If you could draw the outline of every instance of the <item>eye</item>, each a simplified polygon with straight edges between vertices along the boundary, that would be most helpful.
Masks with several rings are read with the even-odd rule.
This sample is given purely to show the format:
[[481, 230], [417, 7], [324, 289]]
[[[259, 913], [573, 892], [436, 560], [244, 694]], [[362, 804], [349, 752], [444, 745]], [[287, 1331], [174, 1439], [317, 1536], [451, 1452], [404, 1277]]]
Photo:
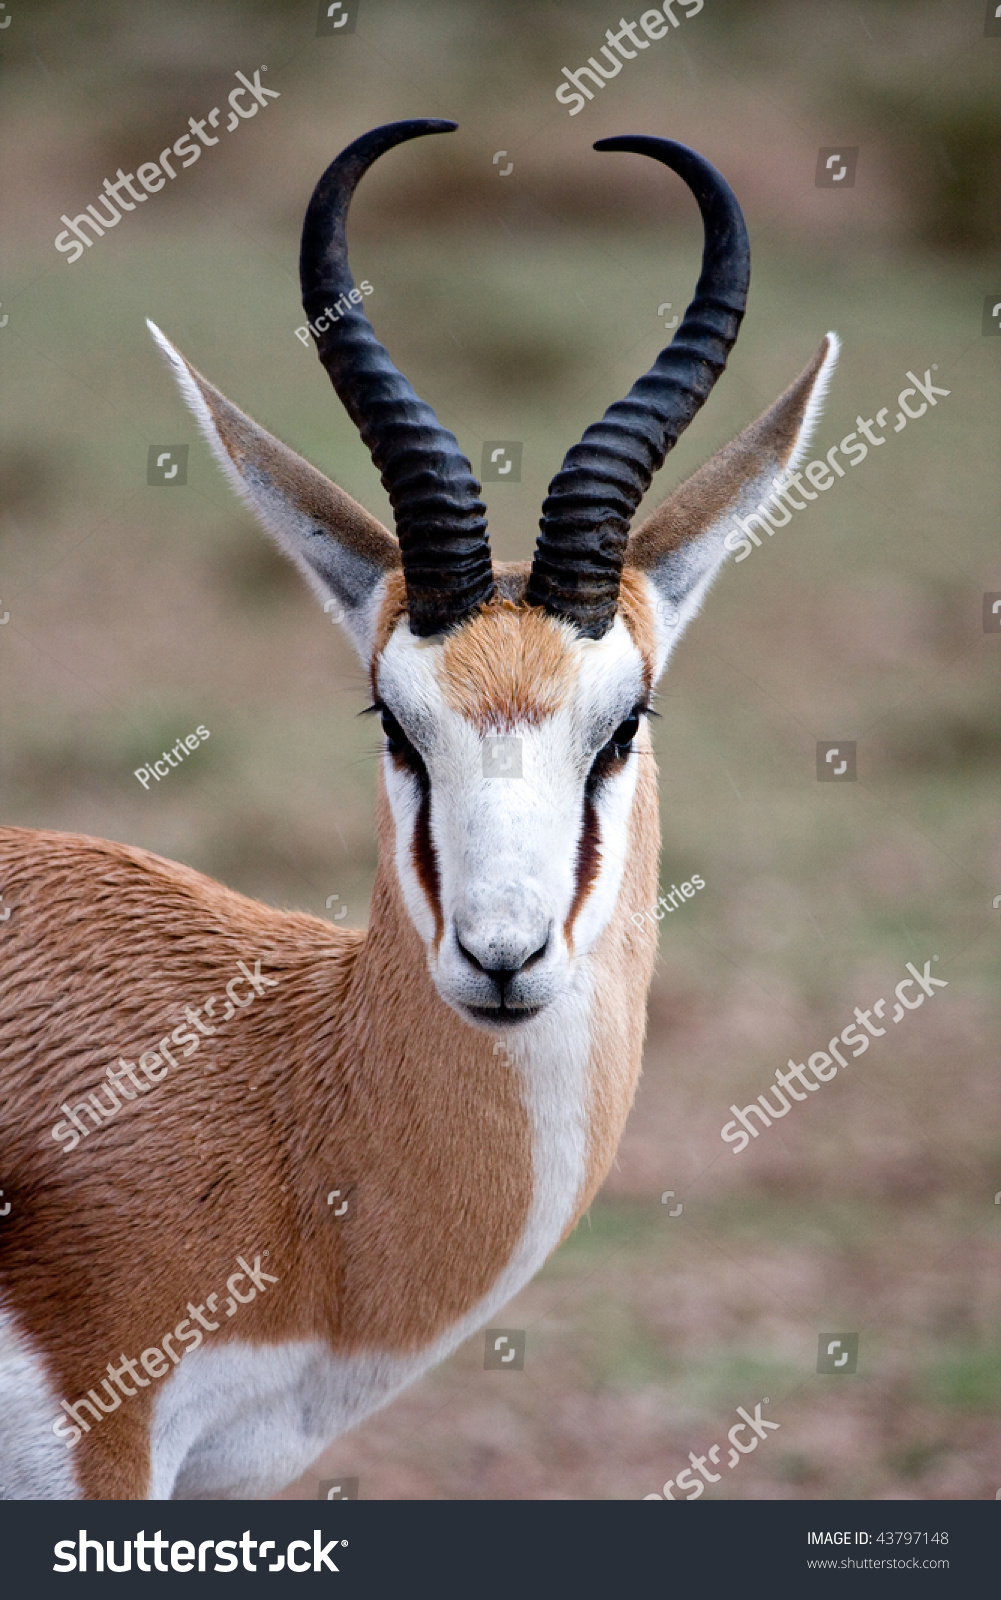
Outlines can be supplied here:
[[386, 737], [389, 751], [392, 755], [400, 754], [407, 749], [414, 749], [398, 721], [387, 708], [381, 707], [381, 719], [383, 731]]
[[605, 749], [613, 749], [616, 754], [625, 756], [639, 730], [639, 713], [636, 712], [620, 724], [613, 734]]
[[407, 767], [423, 781], [427, 779], [427, 771], [421, 755], [410, 740], [399, 722], [386, 706], [378, 706], [387, 743], [387, 750], [396, 763]]
[[622, 769], [631, 752], [633, 744], [639, 730], [640, 719], [646, 712], [646, 706], [637, 706], [630, 715], [615, 730], [608, 741], [596, 754], [586, 782], [586, 789], [589, 794], [605, 779]]

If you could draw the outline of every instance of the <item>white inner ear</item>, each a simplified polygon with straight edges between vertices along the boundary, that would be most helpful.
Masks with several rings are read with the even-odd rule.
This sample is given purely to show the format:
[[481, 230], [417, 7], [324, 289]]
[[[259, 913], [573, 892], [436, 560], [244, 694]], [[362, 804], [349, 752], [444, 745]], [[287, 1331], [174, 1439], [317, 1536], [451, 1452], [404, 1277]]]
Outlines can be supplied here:
[[787, 470], [797, 470], [811, 448], [814, 434], [819, 423], [841, 349], [840, 339], [832, 329], [825, 335], [829, 343], [829, 348], [815, 379], [794, 446], [786, 465]]
[[[386, 590], [386, 581], [368, 561], [337, 540], [333, 530], [322, 528], [297, 505], [290, 495], [248, 456], [242, 468], [236, 465], [224, 443], [211, 410], [181, 354], [149, 318], [147, 328], [170, 365], [181, 392], [215, 458], [232, 487], [306, 579], [332, 621], [344, 626], [366, 668], [370, 663], [378, 618]], [[302, 459], [246, 417], [247, 424], [295, 463]]]

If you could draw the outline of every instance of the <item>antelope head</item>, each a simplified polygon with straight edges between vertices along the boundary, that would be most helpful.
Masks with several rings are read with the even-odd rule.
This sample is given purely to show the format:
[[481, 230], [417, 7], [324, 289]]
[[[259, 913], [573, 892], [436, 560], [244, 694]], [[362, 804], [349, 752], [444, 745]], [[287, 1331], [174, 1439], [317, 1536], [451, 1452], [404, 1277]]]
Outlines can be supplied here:
[[[648, 136], [606, 139], [595, 149], [649, 155], [682, 176], [698, 200], [705, 229], [704, 261], [694, 297], [673, 339], [651, 368], [570, 450], [548, 489], [532, 564], [492, 564], [479, 485], [457, 442], [394, 366], [373, 332], [348, 266], [344, 223], [355, 186], [376, 157], [415, 136], [453, 130], [454, 123], [418, 119], [377, 128], [346, 148], [322, 175], [305, 214], [300, 263], [303, 300], [321, 361], [379, 470], [394, 511], [396, 538], [337, 486], [233, 406], [150, 324], [223, 469], [326, 604], [334, 606], [368, 669], [385, 736], [383, 779], [392, 818], [395, 869], [405, 906], [427, 952], [429, 970], [440, 998], [474, 1026], [524, 1026], [574, 987], [609, 926], [636, 907], [617, 904], [641, 809], [656, 807], [652, 754], [646, 720], [657, 679], [726, 557], [724, 538], [734, 515], [747, 514], [803, 452], [837, 353], [837, 340], [828, 334], [808, 367], [772, 407], [682, 485], [631, 534], [631, 519], [657, 470], [722, 373], [743, 317], [749, 278], [749, 246], [741, 210], [727, 183], [705, 159], [678, 143]], [[656, 822], [645, 831], [656, 857]]]

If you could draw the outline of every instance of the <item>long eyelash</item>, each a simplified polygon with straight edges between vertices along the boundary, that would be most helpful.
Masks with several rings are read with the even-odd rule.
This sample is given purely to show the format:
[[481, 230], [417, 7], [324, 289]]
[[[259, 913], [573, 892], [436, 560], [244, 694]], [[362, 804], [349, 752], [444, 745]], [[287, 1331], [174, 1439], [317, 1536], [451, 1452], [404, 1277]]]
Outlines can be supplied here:
[[[622, 761], [628, 758], [628, 754], [636, 752], [629, 750], [623, 755], [619, 746], [611, 739], [596, 753], [585, 783], [585, 794], [588, 799], [592, 798], [605, 777]], [[648, 714], [648, 708], [641, 704], [636, 706], [625, 721], [635, 718], [638, 722], [642, 716]]]
[[429, 790], [429, 781], [426, 767], [423, 758], [389, 708], [379, 699], [359, 714], [364, 716], [378, 713], [390, 719], [399, 730], [402, 744], [394, 750], [392, 737], [384, 727], [383, 736], [388, 745], [391, 758], [398, 767], [405, 767], [417, 780], [425, 797]]

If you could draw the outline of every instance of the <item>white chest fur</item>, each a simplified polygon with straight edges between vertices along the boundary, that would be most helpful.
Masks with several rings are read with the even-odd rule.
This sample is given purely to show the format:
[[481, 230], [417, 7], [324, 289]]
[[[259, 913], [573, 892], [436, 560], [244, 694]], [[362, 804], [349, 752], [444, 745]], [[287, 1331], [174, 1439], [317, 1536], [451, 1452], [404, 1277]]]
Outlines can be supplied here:
[[500, 1044], [517, 1064], [533, 1135], [533, 1197], [525, 1228], [508, 1262], [484, 1298], [431, 1345], [413, 1355], [401, 1356], [374, 1351], [339, 1357], [321, 1340], [265, 1347], [231, 1343], [214, 1351], [208, 1344], [186, 1356], [166, 1382], [158, 1401], [153, 1425], [151, 1498], [260, 1498], [273, 1493], [300, 1475], [334, 1438], [387, 1401], [488, 1322], [536, 1272], [560, 1240], [575, 1213], [585, 1179], [587, 1151], [587, 1083], [590, 1055], [590, 982], [583, 962], [568, 993], [538, 1019]]

